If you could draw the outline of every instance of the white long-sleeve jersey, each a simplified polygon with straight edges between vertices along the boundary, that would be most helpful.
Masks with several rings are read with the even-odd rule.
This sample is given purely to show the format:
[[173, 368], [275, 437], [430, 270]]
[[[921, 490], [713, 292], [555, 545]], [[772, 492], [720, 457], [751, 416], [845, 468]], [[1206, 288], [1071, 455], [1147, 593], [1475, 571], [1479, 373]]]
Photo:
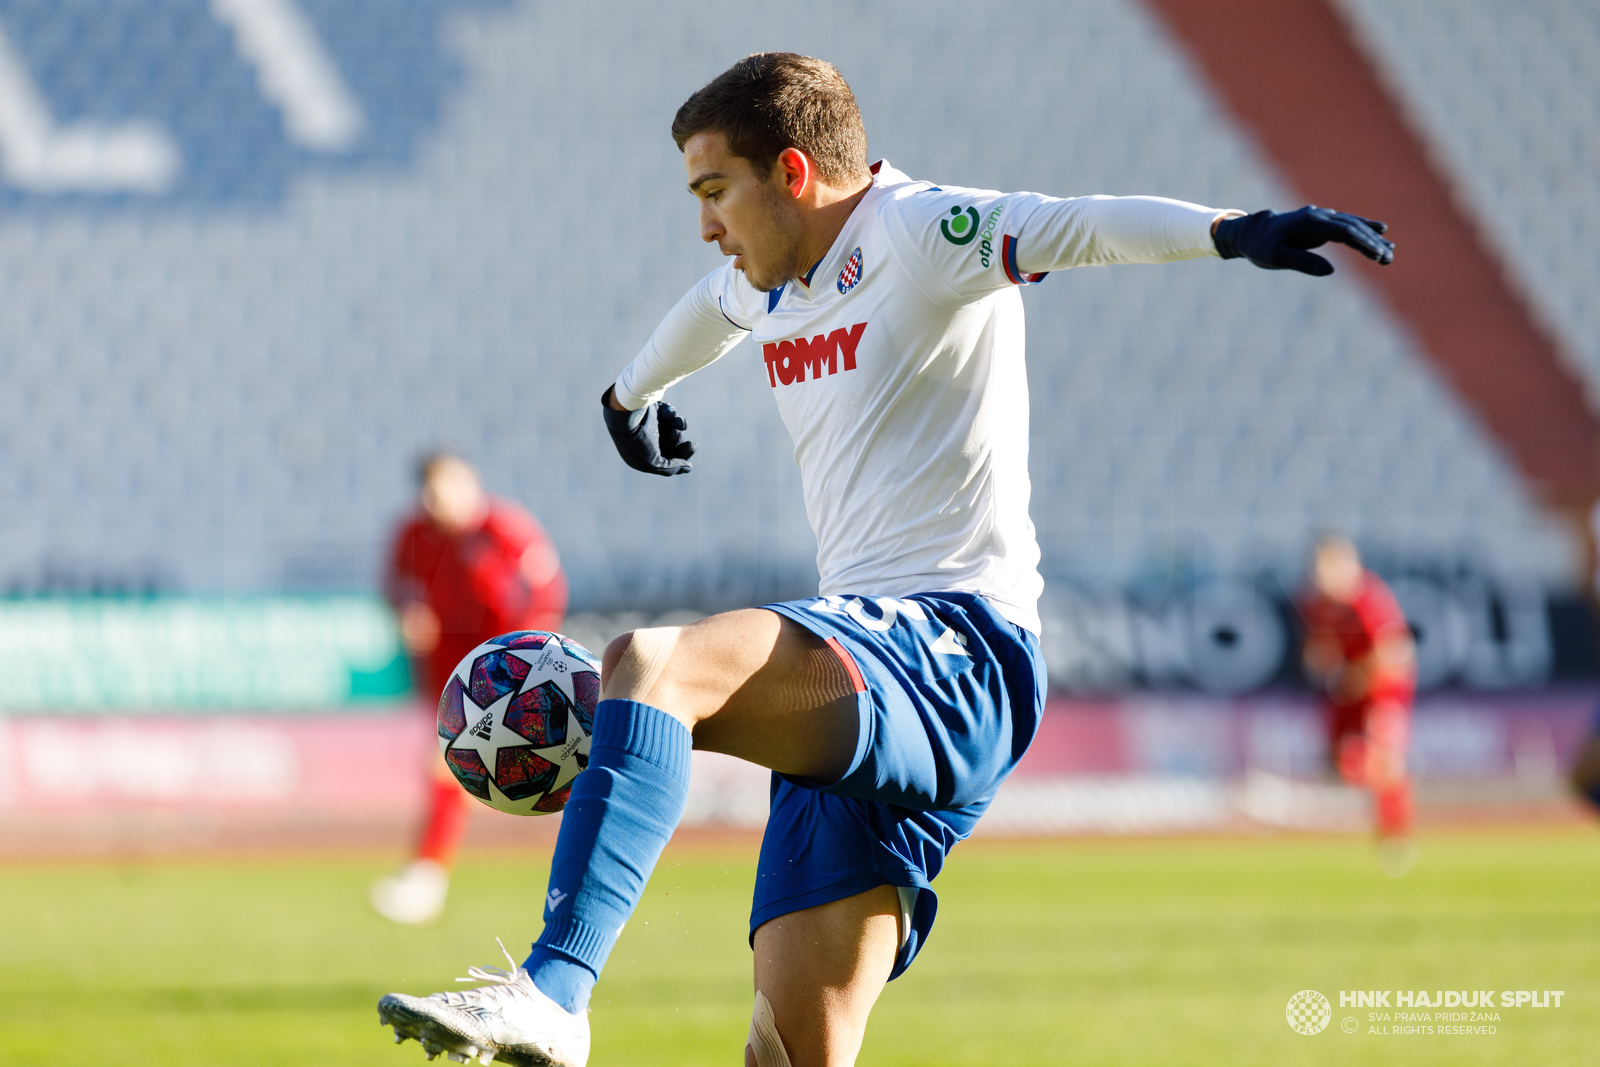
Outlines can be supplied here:
[[770, 292], [757, 291], [731, 264], [712, 272], [685, 295], [614, 384], [617, 401], [632, 411], [659, 398], [669, 386], [720, 358], [750, 333], [764, 354], [760, 369], [794, 441], [810, 521], [817, 537], [820, 593], [889, 596], [955, 590], [983, 594], [1009, 621], [1038, 632], [1039, 551], [1029, 514], [1028, 407], [1023, 306], [1017, 288], [1056, 270], [1091, 264], [1158, 263], [1215, 254], [1210, 225], [1227, 212], [1158, 197], [1065, 198], [936, 186], [911, 179], [882, 162], [873, 166], [873, 183], [826, 254], [807, 277]]

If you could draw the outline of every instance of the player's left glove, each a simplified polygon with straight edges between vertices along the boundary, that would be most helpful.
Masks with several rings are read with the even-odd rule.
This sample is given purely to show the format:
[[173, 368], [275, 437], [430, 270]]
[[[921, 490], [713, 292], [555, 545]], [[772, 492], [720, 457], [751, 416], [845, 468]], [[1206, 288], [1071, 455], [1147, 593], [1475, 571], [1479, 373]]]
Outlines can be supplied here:
[[688, 462], [695, 452], [693, 444], [683, 436], [688, 423], [669, 405], [659, 400], [635, 411], [618, 411], [609, 404], [612, 389], [608, 388], [601, 398], [606, 426], [621, 457], [633, 469], [662, 476], [671, 476], [690, 472], [693, 466]]
[[1267, 210], [1250, 215], [1225, 219], [1217, 224], [1214, 235], [1215, 246], [1223, 259], [1246, 257], [1257, 266], [1266, 269], [1290, 269], [1316, 276], [1327, 276], [1335, 271], [1329, 260], [1308, 251], [1331, 241], [1350, 246], [1381, 265], [1392, 263], [1395, 244], [1381, 236], [1388, 229], [1385, 223], [1310, 205], [1292, 212], [1280, 213]]

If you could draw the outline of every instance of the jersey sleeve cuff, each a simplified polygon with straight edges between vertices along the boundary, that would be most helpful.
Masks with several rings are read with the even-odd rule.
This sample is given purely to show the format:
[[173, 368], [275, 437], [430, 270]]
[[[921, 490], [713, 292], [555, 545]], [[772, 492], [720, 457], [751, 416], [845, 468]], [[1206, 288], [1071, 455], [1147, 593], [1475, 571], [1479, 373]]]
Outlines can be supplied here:
[[1214, 212], [1207, 226], [1208, 236], [1210, 240], [1210, 254], [1222, 258], [1222, 253], [1215, 243], [1215, 228], [1217, 223], [1222, 220], [1247, 216], [1248, 212], [1237, 209], [1222, 209]]
[[1001, 262], [1004, 273], [1008, 281], [1018, 286], [1040, 283], [1050, 272], [1039, 272], [1029, 273], [1021, 271], [1016, 262], [1017, 238], [1008, 233], [1003, 236]]
[[626, 410], [633, 411], [644, 407], [660, 397], [659, 393], [654, 396], [640, 396], [629, 389], [624, 383], [625, 374], [617, 379], [613, 387], [613, 395], [616, 401]]

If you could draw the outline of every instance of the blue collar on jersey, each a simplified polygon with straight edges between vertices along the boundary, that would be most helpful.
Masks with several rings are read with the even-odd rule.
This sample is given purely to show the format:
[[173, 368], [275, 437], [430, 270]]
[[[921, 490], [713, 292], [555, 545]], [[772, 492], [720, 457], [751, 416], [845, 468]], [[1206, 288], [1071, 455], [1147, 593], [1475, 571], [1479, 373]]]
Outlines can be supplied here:
[[[768, 314], [774, 311], [786, 287], [786, 283], [768, 292]], [[809, 290], [813, 277], [826, 255], [815, 263], [801, 280], [802, 284]]]

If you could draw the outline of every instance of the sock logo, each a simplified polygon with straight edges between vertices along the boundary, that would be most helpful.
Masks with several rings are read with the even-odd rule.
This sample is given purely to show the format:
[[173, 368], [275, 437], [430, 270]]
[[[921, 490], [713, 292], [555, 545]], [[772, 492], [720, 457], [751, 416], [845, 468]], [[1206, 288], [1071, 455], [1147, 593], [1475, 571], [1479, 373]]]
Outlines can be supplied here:
[[483, 740], [489, 740], [492, 730], [492, 712], [487, 712], [470, 731], [471, 735]]
[[548, 891], [546, 899], [546, 906], [548, 911], [553, 913], [560, 907], [561, 903], [565, 900], [567, 895], [557, 888], [553, 888]]

